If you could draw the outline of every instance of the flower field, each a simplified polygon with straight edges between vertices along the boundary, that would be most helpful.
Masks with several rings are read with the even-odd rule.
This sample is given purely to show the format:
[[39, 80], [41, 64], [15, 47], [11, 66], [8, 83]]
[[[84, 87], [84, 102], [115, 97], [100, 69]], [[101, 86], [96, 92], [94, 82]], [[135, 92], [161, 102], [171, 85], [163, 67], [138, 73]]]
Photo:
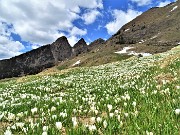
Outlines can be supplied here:
[[140, 58], [132, 57], [126, 60], [99, 66], [84, 68], [75, 68], [64, 74], [41, 75], [28, 76], [22, 81], [17, 81], [21, 78], [7, 81], [0, 81], [0, 134], [11, 135], [11, 134], [46, 135], [66, 134], [71, 135], [76, 135], [97, 134], [101, 135], [122, 134], [128, 134], [132, 135], [136, 134], [159, 135], [157, 134], [166, 135], [180, 135], [180, 48], [179, 46], [174, 49], [165, 53]]

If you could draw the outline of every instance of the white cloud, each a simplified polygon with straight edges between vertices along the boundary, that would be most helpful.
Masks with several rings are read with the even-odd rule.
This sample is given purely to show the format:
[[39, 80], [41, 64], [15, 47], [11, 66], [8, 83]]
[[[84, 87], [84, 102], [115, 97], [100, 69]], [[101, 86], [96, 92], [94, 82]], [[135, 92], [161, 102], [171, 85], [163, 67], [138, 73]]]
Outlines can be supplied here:
[[151, 4], [152, 2], [152, 0], [129, 0], [135, 3], [137, 3], [138, 6], [142, 6]]
[[98, 10], [94, 9], [96, 10], [93, 10], [89, 11], [82, 16], [82, 18], [84, 21], [86, 25], [94, 23], [97, 17], [102, 15], [101, 14]]
[[171, 1], [167, 0], [168, 1], [160, 2], [157, 7], [163, 7], [171, 3]]
[[68, 36], [68, 41], [71, 46], [74, 46], [79, 40], [80, 39], [75, 36], [70, 36], [69, 38]]
[[14, 40], [7, 38], [9, 37], [3, 36], [1, 34], [0, 39], [0, 60], [3, 59], [12, 58], [10, 57], [16, 56], [22, 53], [21, 50], [25, 48], [24, 47], [19, 41], [12, 41]]
[[[82, 7], [90, 10], [91, 9], [103, 8], [103, 5], [102, 0], [72, 0], [74, 1], [66, 0], [45, 0], [41, 1], [33, 0], [26, 1], [14, 0], [4, 0], [6, 1], [1, 1], [0, 8], [0, 21], [6, 22], [13, 25], [14, 30], [16, 34], [20, 35], [20, 36], [23, 41], [27, 41], [33, 44], [41, 44], [39, 45], [50, 43], [56, 40], [59, 36], [63, 35], [64, 34], [58, 31], [62, 31], [69, 32], [74, 27], [73, 22], [77, 19], [81, 19], [80, 15], [81, 11], [80, 8]], [[82, 35], [87, 32], [86, 31], [82, 30], [80, 34], [81, 35]]]
[[126, 12], [121, 10], [113, 10], [112, 15], [114, 19], [114, 20], [110, 22], [105, 26], [108, 32], [108, 34], [112, 35], [113, 34], [119, 30], [122, 26], [132, 20], [136, 17], [142, 13], [142, 12], [137, 11], [130, 9]]
[[83, 30], [76, 27], [74, 27], [69, 31], [71, 32], [69, 32], [71, 36], [78, 36], [76, 35], [82, 36], [87, 34], [87, 30], [85, 29]]
[[10, 37], [11, 33], [15, 32], [14, 31], [11, 27], [11, 26], [5, 23], [0, 22], [0, 60], [3, 59], [11, 58], [12, 57], [18, 55], [22, 53], [21, 50], [25, 49], [24, 48], [24, 47], [19, 41], [15, 41]]

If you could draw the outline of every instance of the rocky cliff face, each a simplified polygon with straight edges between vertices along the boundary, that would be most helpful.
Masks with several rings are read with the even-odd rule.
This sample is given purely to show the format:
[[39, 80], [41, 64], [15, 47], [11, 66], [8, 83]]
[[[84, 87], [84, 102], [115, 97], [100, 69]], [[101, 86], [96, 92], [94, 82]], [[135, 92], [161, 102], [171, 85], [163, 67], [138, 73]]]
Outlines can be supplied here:
[[11, 58], [12, 59], [2, 60], [0, 62], [0, 79], [14, 77], [26, 75], [31, 74], [35, 74], [41, 72], [42, 70], [53, 66], [60, 61], [62, 61], [75, 56], [79, 54], [87, 52], [87, 45], [83, 38], [72, 48], [68, 42], [67, 38], [63, 36], [63, 37], [58, 38], [54, 43], [47, 45], [41, 47], [31, 51], [15, 57]]
[[41, 71], [46, 68], [54, 66], [55, 60], [51, 51], [51, 47], [50, 45], [46, 45], [34, 50], [23, 54], [12, 58], [10, 59], [0, 61], [0, 79], [5, 78], [21, 76], [28, 74], [35, 74]]
[[68, 58], [72, 55], [72, 48], [68, 42], [67, 38], [63, 36], [63, 37], [58, 38], [55, 42], [51, 44], [51, 51], [53, 55], [53, 57], [55, 61], [55, 62], [62, 61]]
[[82, 37], [74, 46], [72, 49], [72, 56], [77, 56], [82, 53], [86, 53], [88, 51], [88, 47], [86, 43]]

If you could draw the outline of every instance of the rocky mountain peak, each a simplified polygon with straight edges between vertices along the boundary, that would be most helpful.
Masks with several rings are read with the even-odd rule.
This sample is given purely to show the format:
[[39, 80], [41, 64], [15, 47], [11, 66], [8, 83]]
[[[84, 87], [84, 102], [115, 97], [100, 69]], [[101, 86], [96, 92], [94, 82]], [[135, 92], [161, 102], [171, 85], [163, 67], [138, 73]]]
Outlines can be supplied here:
[[101, 38], [98, 39], [90, 43], [88, 47], [90, 51], [91, 50], [92, 50], [98, 47], [98, 46], [102, 46], [102, 44], [106, 43], [104, 42], [106, 41]]
[[88, 51], [88, 47], [84, 39], [82, 37], [74, 46], [72, 50], [72, 56], [77, 56], [82, 53], [86, 53]]
[[67, 38], [64, 36], [60, 37], [54, 42], [57, 43], [68, 42]]
[[81, 46], [81, 47], [86, 46], [87, 46], [87, 45], [84, 39], [82, 37], [74, 46], [74, 48]]

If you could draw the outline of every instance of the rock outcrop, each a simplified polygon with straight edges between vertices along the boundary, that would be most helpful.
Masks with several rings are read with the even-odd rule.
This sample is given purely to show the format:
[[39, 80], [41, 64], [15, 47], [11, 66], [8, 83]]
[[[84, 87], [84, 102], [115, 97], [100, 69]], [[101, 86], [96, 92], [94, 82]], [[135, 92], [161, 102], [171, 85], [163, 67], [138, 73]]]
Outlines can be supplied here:
[[79, 54], [84, 53], [88, 51], [87, 45], [84, 39], [79, 40], [77, 44], [73, 47], [72, 48], [68, 42], [67, 38], [63, 36], [63, 37], [58, 38], [54, 43], [47, 45], [41, 47], [25, 53], [18, 56], [14, 57], [10, 59], [2, 60], [0, 62], [0, 79], [14, 77], [16, 77], [31, 74], [35, 74], [40, 72], [45, 69], [51, 67], [55, 65], [60, 61], [63, 61], [67, 59], [78, 55]]
[[86, 53], [88, 50], [87, 44], [86, 43], [82, 37], [74, 46], [72, 49], [72, 56], [77, 56], [82, 53]]

